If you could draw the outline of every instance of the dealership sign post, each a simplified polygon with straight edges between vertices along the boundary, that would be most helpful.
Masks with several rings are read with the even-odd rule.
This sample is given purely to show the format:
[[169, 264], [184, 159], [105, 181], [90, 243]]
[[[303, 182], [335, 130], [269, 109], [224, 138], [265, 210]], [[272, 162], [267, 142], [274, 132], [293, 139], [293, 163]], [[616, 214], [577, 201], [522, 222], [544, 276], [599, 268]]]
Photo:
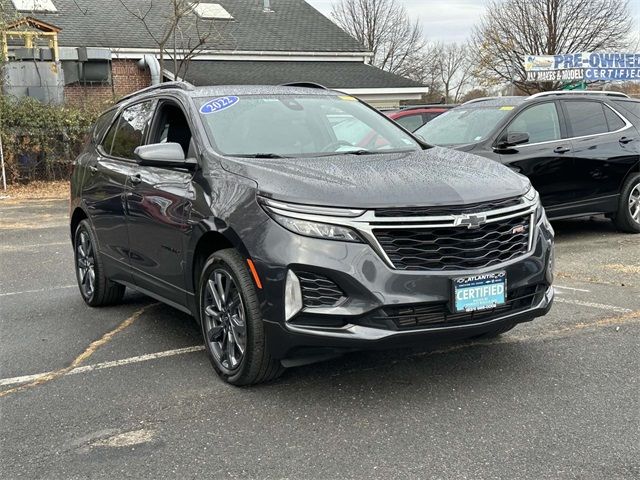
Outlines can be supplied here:
[[528, 81], [538, 82], [547, 81], [601, 81], [605, 80], [628, 81], [640, 81], [640, 53], [575, 53], [577, 54], [554, 55], [525, 55], [524, 64]]

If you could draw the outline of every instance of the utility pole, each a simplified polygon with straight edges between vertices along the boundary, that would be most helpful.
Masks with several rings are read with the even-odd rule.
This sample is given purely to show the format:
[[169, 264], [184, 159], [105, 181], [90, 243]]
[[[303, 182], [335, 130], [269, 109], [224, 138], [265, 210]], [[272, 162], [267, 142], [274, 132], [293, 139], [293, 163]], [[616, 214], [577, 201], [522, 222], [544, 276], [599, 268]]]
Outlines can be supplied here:
[[3, 188], [3, 190], [7, 191], [6, 175], [4, 159], [2, 143], [2, 138], [0, 135], [0, 160], [2, 176]]

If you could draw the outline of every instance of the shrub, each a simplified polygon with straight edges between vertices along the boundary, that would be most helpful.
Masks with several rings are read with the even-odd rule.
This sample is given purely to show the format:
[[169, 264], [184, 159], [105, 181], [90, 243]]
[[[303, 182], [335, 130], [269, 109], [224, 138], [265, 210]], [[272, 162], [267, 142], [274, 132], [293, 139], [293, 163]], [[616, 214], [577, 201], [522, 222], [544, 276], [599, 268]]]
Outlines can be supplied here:
[[95, 105], [82, 107], [44, 104], [32, 98], [26, 97], [18, 99], [4, 95], [0, 97], [0, 137], [2, 141], [8, 183], [27, 182], [34, 180], [56, 180], [68, 178], [72, 161], [80, 153], [91, 126], [100, 113], [108, 105]]

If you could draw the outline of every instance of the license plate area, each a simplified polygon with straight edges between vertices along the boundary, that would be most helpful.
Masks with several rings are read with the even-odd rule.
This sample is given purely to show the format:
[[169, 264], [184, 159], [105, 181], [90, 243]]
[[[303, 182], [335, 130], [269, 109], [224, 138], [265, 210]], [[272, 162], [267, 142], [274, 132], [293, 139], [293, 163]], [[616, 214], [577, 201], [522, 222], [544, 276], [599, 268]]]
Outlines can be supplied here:
[[471, 312], [492, 309], [500, 305], [504, 305], [506, 301], [506, 293], [507, 283], [505, 271], [475, 275], [464, 277], [460, 277], [453, 280], [453, 310], [455, 313], [462, 312]]

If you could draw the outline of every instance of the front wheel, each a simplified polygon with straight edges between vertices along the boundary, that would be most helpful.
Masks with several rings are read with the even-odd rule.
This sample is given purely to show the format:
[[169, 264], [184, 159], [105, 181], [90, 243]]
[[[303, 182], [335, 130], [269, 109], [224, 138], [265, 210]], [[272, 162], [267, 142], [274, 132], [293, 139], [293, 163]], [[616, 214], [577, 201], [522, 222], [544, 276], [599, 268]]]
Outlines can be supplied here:
[[261, 312], [255, 286], [242, 256], [233, 249], [225, 249], [214, 253], [207, 260], [202, 270], [199, 285], [199, 312], [206, 351], [213, 367], [221, 378], [231, 384], [239, 386], [265, 382], [277, 378], [284, 370], [279, 361], [271, 357], [264, 332]]
[[620, 198], [618, 210], [614, 218], [614, 223], [619, 230], [629, 233], [640, 233], [640, 174], [635, 174], [626, 180], [622, 188]]

